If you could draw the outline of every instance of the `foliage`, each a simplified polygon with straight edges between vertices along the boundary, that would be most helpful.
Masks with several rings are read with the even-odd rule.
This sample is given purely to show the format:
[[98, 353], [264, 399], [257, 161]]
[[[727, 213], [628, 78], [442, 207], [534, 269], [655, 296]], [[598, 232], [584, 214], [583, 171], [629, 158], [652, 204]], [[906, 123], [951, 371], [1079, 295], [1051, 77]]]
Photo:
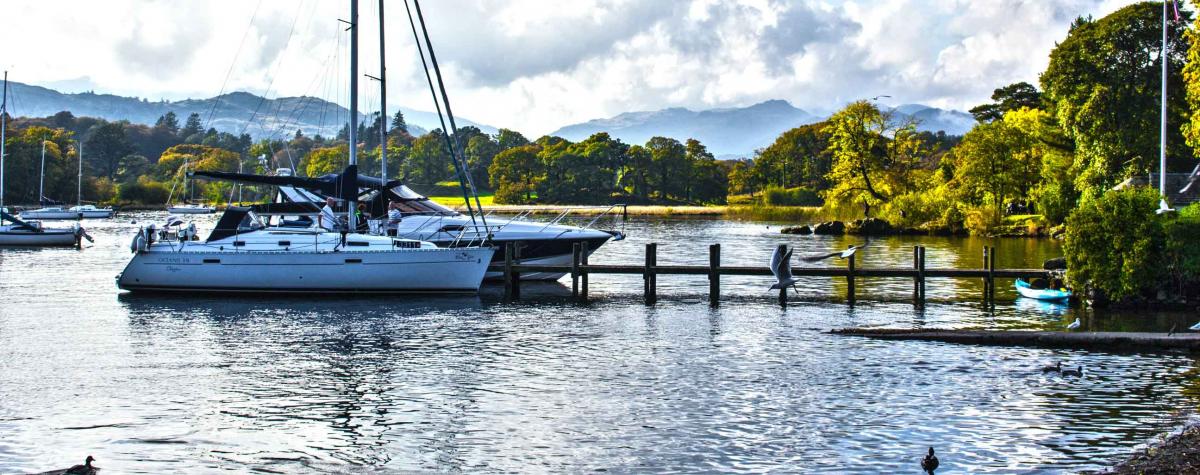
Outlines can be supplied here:
[[837, 112], [829, 120], [831, 135], [829, 149], [832, 155], [832, 166], [825, 178], [833, 185], [825, 193], [826, 203], [847, 204], [863, 202], [868, 206], [886, 203], [894, 197], [912, 190], [918, 177], [913, 171], [919, 167], [925, 148], [916, 131], [914, 121], [899, 121], [892, 112], [880, 110], [875, 104], [867, 101], [856, 101]]
[[820, 206], [822, 202], [818, 194], [811, 189], [802, 187], [788, 188], [769, 186], [763, 190], [763, 204], [771, 206]]
[[495, 192], [495, 199], [497, 203], [512, 204], [522, 204], [531, 202], [535, 192], [535, 187], [540, 179], [542, 163], [538, 156], [541, 147], [537, 145], [525, 145], [508, 149], [497, 154], [489, 169], [490, 182]]
[[1001, 119], [1008, 112], [1023, 109], [1038, 109], [1041, 105], [1042, 94], [1032, 85], [1023, 81], [995, 89], [991, 97], [992, 103], [985, 104], [971, 108], [970, 112], [980, 124]]
[[1163, 227], [1155, 211], [1159, 197], [1155, 191], [1145, 188], [1129, 188], [1107, 192], [1094, 199], [1086, 199], [1068, 218], [1064, 249], [1069, 271], [1068, 277], [1080, 289], [1085, 283], [1103, 292], [1109, 297], [1119, 300], [1135, 296], [1159, 284], [1163, 274], [1163, 245], [1165, 241]]
[[787, 187], [802, 186], [814, 188], [823, 188], [826, 184], [826, 176], [829, 172], [832, 164], [829, 146], [830, 130], [826, 121], [797, 127], [784, 132], [769, 146], [757, 152], [753, 164], [753, 175], [739, 179], [744, 183], [755, 187], [766, 186]]
[[[1075, 144], [1074, 164], [1075, 188], [1084, 196], [1096, 196], [1129, 176], [1146, 174], [1157, 161], [1159, 146], [1158, 130], [1160, 117], [1159, 109], [1161, 53], [1161, 3], [1144, 2], [1127, 6], [1099, 20], [1078, 19], [1067, 37], [1052, 50], [1048, 67], [1041, 77], [1042, 87], [1059, 125]], [[1169, 97], [1184, 97], [1182, 70], [1184, 63], [1183, 24], [1173, 22], [1169, 24], [1168, 91]], [[1188, 168], [1185, 158], [1189, 156], [1180, 130], [1174, 126], [1168, 135], [1170, 170], [1182, 170]], [[1183, 125], [1186, 113], [1183, 101], [1172, 101], [1168, 108], [1168, 122]], [[1180, 14], [1190, 18], [1190, 12], [1181, 10]]]
[[162, 204], [167, 202], [169, 197], [170, 191], [163, 183], [151, 180], [147, 177], [142, 177], [131, 183], [122, 184], [118, 186], [118, 197], [121, 202], [143, 204]]
[[1037, 181], [1041, 164], [1041, 150], [1037, 147], [1036, 138], [1027, 123], [1036, 123], [1036, 111], [1021, 109], [1008, 112], [1002, 119], [978, 125], [964, 136], [962, 141], [955, 149], [955, 175], [952, 184], [958, 188], [958, 197], [973, 205], [979, 206], [979, 212], [990, 211], [990, 217], [977, 217], [968, 220], [968, 227], [974, 229], [984, 229], [970, 224], [999, 223], [1004, 209], [1010, 199], [1027, 196]]

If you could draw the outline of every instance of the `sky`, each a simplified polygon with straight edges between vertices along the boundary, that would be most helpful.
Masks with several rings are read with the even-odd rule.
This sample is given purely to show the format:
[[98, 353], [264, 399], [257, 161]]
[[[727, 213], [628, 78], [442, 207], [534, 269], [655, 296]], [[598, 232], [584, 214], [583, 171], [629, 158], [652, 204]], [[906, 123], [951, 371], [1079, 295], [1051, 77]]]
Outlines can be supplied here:
[[[538, 136], [570, 124], [626, 112], [678, 107], [697, 109], [740, 107], [779, 98], [812, 112], [830, 112], [853, 100], [883, 95], [886, 104], [919, 103], [962, 111], [986, 101], [994, 88], [1018, 81], [1036, 82], [1056, 41], [1064, 39], [1072, 19], [1082, 15], [1102, 16], [1132, 2], [1123, 0], [427, 0], [421, 5], [456, 115]], [[8, 70], [12, 80], [72, 92], [88, 91], [166, 100], [210, 97], [222, 92], [245, 91], [270, 97], [310, 95], [348, 105], [349, 34], [339, 19], [349, 19], [349, 1], [311, 0], [5, 0], [0, 35], [0, 68]], [[402, 1], [387, 0], [385, 17], [388, 105], [430, 110], [434, 109]], [[360, 74], [379, 75], [378, 1], [362, 0], [359, 8]], [[378, 83], [360, 77], [360, 109], [378, 109]]]

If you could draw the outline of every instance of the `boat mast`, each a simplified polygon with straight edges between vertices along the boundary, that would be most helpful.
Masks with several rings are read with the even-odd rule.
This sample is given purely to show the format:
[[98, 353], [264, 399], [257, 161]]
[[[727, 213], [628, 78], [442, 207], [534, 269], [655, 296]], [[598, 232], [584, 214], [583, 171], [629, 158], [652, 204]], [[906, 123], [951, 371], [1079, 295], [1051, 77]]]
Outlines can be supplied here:
[[45, 201], [44, 192], [44, 176], [45, 154], [45, 144], [46, 140], [44, 136], [41, 142], [41, 157], [40, 168], [39, 191], [39, 204], [41, 204]]
[[79, 146], [78, 155], [78, 165], [77, 188], [77, 206], [82, 206], [82, 157], [83, 145], [82, 140], [78, 141]]
[[5, 152], [5, 148], [6, 136], [5, 138], [7, 111], [6, 107], [7, 99], [7, 71], [4, 71], [2, 99], [0, 97], [0, 210], [4, 209], [3, 203], [4, 199], [4, 178], [3, 167]]
[[379, 5], [378, 9], [379, 21], [380, 63], [380, 75], [378, 79], [380, 86], [380, 116], [381, 130], [380, 163], [381, 170], [380, 175], [382, 183], [386, 184], [387, 180], [386, 153], [386, 148], [388, 144], [388, 120], [386, 104], [386, 83], [385, 34], [384, 0], [379, 0]]
[[[358, 112], [357, 105], [357, 98], [358, 66], [357, 62], [358, 46], [358, 32], [357, 28], [358, 10], [358, 0], [351, 0], [350, 37], [350, 112], [349, 135], [349, 166], [357, 166], [357, 160], [356, 148], [357, 142], [357, 116]], [[357, 188], [352, 193], [353, 198], [348, 201], [347, 214], [347, 221], [350, 232], [357, 230], [356, 207]]]

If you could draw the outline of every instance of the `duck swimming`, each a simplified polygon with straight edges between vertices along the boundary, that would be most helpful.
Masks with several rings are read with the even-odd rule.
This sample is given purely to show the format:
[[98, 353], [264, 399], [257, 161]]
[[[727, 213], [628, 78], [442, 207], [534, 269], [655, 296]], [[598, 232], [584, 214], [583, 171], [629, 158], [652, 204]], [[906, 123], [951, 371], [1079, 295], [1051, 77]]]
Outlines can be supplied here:
[[934, 448], [930, 447], [926, 456], [921, 460], [921, 466], [924, 471], [929, 474], [933, 474], [939, 465], [939, 460], [934, 454]]
[[37, 475], [95, 475], [100, 469], [92, 465], [92, 462], [96, 460], [90, 455], [86, 457], [84, 464], [73, 466], [67, 469], [45, 472]]
[[1068, 376], [1081, 377], [1083, 374], [1082, 366], [1079, 366], [1078, 369], [1065, 369], [1061, 371], [1061, 376]]
[[1055, 372], [1062, 372], [1062, 364], [1060, 360], [1053, 365], [1041, 367], [1041, 371], [1044, 373]]

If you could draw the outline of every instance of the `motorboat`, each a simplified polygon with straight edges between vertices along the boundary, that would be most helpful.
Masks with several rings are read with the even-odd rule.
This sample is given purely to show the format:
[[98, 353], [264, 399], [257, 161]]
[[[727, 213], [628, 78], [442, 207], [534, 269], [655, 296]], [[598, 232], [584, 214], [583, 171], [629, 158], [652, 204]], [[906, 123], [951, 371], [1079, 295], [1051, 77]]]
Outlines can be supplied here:
[[1017, 291], [1023, 297], [1046, 301], [1068, 301], [1072, 296], [1072, 292], [1064, 288], [1037, 288], [1023, 279], [1017, 278], [1014, 285]]
[[255, 212], [255, 207], [228, 207], [206, 240], [198, 240], [194, 224], [185, 226], [178, 219], [160, 229], [150, 226], [141, 228], [131, 244], [134, 257], [117, 278], [118, 287], [128, 291], [354, 293], [477, 292], [495, 250], [485, 246], [443, 248], [429, 242], [391, 237], [327, 231], [319, 228], [268, 225]]
[[215, 212], [216, 207], [198, 204], [179, 204], [175, 205], [167, 206], [167, 211], [171, 214], [211, 214]]
[[99, 208], [93, 205], [77, 205], [68, 209], [68, 211], [79, 213], [82, 218], [87, 219], [100, 219], [113, 217], [114, 211], [111, 207]]
[[82, 212], [70, 210], [60, 206], [50, 206], [31, 210], [20, 211], [19, 215], [21, 218], [29, 220], [35, 219], [46, 220], [69, 220], [82, 218]]
[[82, 238], [86, 237], [91, 240], [82, 227], [78, 225], [68, 228], [45, 228], [40, 221], [27, 221], [21, 220], [5, 212], [0, 211], [0, 246], [20, 246], [61, 247], [78, 246]]
[[[586, 242], [589, 255], [611, 240], [624, 240], [624, 233], [617, 230], [603, 230], [593, 227], [607, 216], [615, 216], [620, 205], [605, 206], [580, 226], [565, 224], [564, 220], [582, 207], [563, 208], [549, 221], [533, 221], [529, 212], [506, 218], [489, 215], [485, 226], [479, 216], [467, 215], [433, 201], [396, 180], [384, 182], [377, 177], [358, 175], [358, 184], [368, 215], [380, 219], [369, 219], [373, 226], [369, 232], [376, 234], [390, 234], [383, 226], [389, 202], [398, 202], [403, 218], [396, 227], [395, 237], [432, 242], [440, 247], [455, 247], [474, 242], [489, 241], [498, 246], [492, 263], [504, 263], [507, 242], [518, 242], [522, 245], [520, 264], [570, 266], [573, 255], [573, 245]], [[314, 178], [292, 176], [289, 169], [280, 169], [272, 176], [204, 171], [193, 172], [193, 177], [210, 178], [252, 184], [277, 185], [276, 203], [291, 203], [307, 206], [296, 210], [289, 225], [305, 227], [310, 225], [330, 193], [338, 175], [332, 174]], [[522, 273], [522, 280], [558, 280], [566, 274], [559, 272]], [[502, 279], [502, 272], [494, 271], [487, 274], [488, 279]]]

